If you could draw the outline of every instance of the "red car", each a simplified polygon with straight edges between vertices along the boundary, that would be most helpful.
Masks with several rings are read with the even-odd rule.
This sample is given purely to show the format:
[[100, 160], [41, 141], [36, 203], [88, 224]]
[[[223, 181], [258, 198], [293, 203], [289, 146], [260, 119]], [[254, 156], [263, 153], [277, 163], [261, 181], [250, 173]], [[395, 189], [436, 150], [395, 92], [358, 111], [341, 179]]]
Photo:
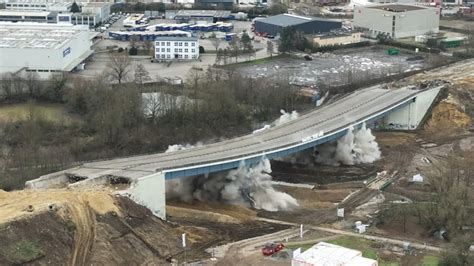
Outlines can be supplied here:
[[283, 243], [267, 243], [262, 249], [262, 254], [265, 256], [270, 256], [280, 251], [285, 247]]

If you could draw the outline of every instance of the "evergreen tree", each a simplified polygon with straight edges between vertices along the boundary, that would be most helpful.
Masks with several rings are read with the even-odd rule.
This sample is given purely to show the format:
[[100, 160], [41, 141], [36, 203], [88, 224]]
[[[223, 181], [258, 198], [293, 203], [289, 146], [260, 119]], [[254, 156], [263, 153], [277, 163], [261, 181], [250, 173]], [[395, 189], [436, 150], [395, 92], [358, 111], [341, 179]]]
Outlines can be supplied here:
[[77, 13], [81, 12], [80, 8], [76, 2], [74, 1], [71, 7], [71, 12], [73, 13]]

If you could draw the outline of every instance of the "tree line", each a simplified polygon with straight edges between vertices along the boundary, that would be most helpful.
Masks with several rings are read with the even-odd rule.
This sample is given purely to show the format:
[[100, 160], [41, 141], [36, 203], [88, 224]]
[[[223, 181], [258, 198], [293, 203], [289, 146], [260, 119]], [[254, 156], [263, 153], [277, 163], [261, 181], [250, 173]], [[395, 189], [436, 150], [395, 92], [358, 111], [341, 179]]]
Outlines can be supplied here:
[[[279, 109], [292, 110], [296, 109], [297, 93], [284, 76], [271, 80], [245, 78], [233, 70], [218, 70], [210, 68], [206, 70], [192, 70], [187, 76], [185, 85], [175, 86], [165, 84], [139, 82], [150, 75], [139, 64], [134, 70], [129, 66], [113, 74], [116, 79], [123, 78], [127, 75], [135, 77], [135, 82], [130, 83], [118, 82], [111, 85], [109, 76], [105, 75], [92, 80], [64, 75], [59, 75], [44, 82], [29, 76], [10, 75], [2, 81], [1, 102], [5, 104], [14, 103], [28, 103], [27, 118], [8, 121], [0, 125], [0, 146], [3, 151], [0, 155], [0, 188], [6, 189], [21, 188], [27, 179], [71, 166], [74, 162], [101, 159], [138, 154], [159, 152], [165, 150], [168, 145], [179, 143], [195, 143], [199, 141], [214, 141], [224, 138], [229, 138], [250, 132], [262, 122], [274, 119], [279, 116]], [[54, 103], [63, 107], [68, 116], [74, 118], [67, 121], [50, 119], [36, 107], [44, 103]]]

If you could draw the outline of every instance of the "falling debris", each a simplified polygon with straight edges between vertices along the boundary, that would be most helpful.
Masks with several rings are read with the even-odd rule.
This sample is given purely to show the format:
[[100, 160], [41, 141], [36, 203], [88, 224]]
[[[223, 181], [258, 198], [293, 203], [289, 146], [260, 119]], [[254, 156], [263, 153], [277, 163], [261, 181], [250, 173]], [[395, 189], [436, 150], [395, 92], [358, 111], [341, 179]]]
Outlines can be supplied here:
[[292, 111], [291, 113], [287, 113], [285, 110], [281, 109], [280, 111], [281, 115], [275, 122], [275, 126], [278, 126], [286, 123], [293, 120], [297, 119], [299, 116], [298, 112], [296, 111]]
[[258, 164], [252, 167], [248, 167], [243, 164], [237, 169], [222, 173], [211, 174], [207, 176], [196, 176], [174, 180], [167, 181], [166, 186], [166, 191], [167, 197], [171, 199], [175, 198], [186, 202], [190, 202], [194, 200], [203, 201], [219, 201], [231, 204], [238, 204], [269, 211], [289, 210], [298, 206], [297, 200], [288, 194], [281, 192], [275, 190], [272, 185], [271, 166], [268, 159], [262, 159]]
[[285, 110], [281, 109], [280, 111], [281, 115], [278, 119], [273, 122], [272, 125], [265, 124], [262, 128], [257, 129], [252, 132], [254, 134], [259, 133], [268, 129], [269, 129], [273, 126], [278, 126], [286, 123], [293, 120], [297, 119], [299, 116], [299, 115], [297, 111], [292, 111], [291, 113], [287, 113]]
[[167, 153], [174, 152], [188, 149], [202, 146], [202, 143], [199, 142], [194, 145], [188, 144], [183, 145], [181, 144], [169, 145], [166, 151], [164, 152]]
[[334, 165], [336, 166], [341, 164], [352, 165], [363, 163], [371, 163], [379, 159], [381, 155], [381, 153], [375, 138], [370, 129], [368, 129], [364, 123], [358, 131], [351, 127], [348, 131], [347, 134], [335, 142], [327, 143], [316, 147], [316, 162], [329, 165]]

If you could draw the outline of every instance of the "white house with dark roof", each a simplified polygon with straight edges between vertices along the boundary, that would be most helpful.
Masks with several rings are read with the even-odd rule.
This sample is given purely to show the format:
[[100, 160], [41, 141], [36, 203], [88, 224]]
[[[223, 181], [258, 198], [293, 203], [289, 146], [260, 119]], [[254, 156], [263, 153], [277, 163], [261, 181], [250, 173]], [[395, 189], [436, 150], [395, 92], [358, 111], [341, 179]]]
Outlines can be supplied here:
[[196, 37], [167, 37], [155, 37], [155, 60], [159, 61], [182, 60], [195, 60], [199, 58], [199, 39]]

